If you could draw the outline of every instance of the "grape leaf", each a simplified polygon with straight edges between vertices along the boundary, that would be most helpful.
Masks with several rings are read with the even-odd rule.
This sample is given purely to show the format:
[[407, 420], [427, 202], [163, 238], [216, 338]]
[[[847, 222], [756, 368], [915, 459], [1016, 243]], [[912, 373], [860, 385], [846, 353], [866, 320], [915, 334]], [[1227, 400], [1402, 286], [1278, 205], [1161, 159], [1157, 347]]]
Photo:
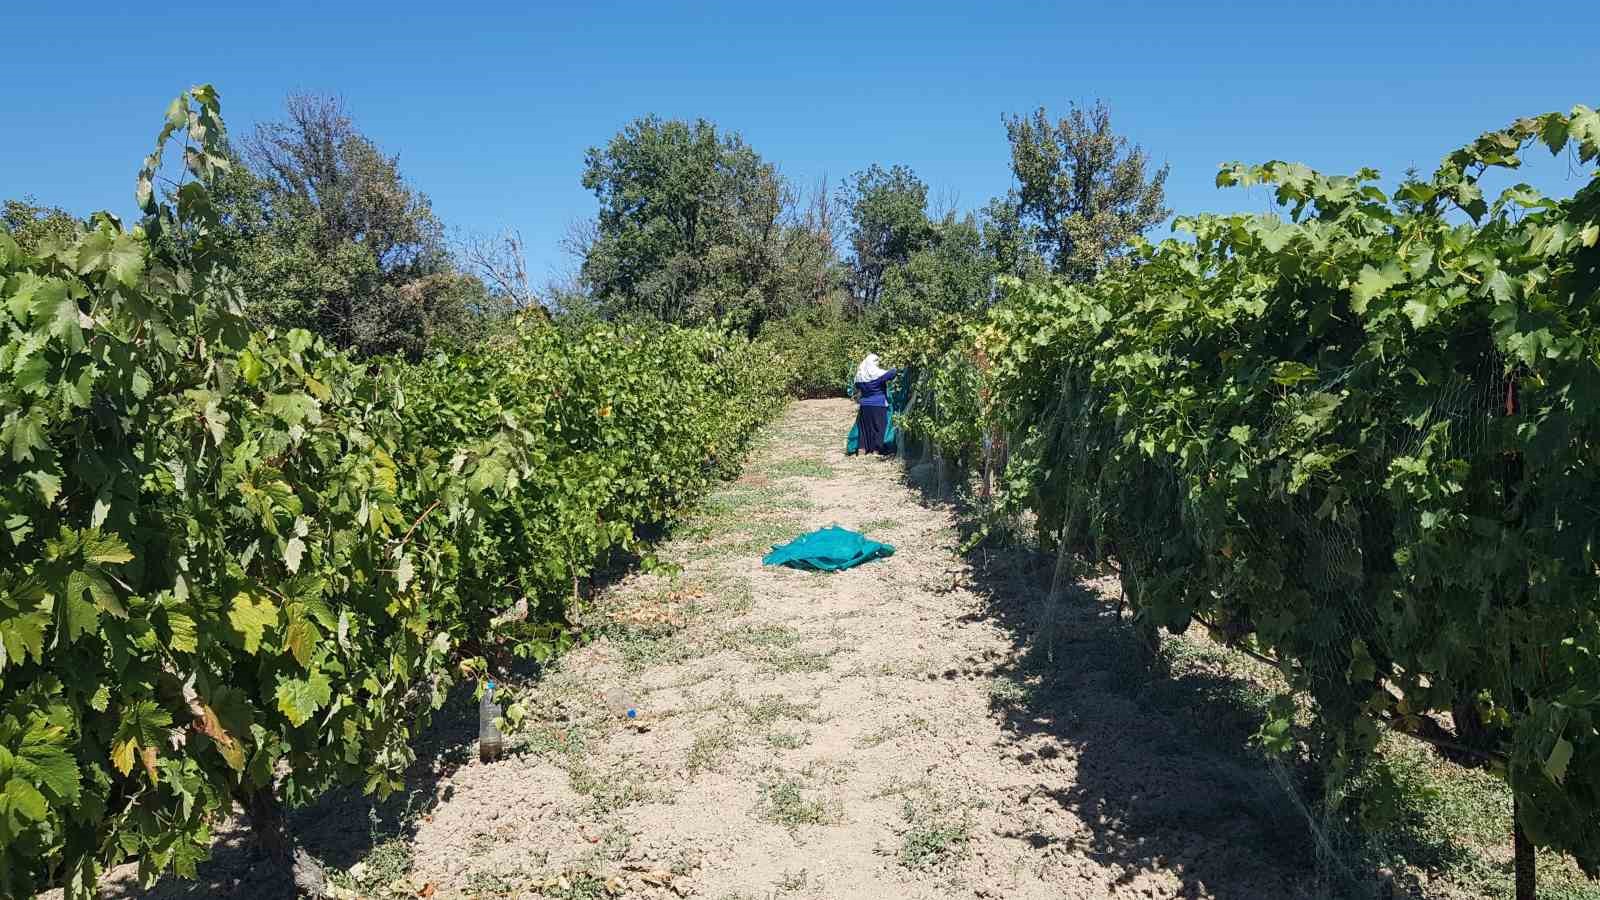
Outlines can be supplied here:
[[1574, 753], [1574, 745], [1564, 738], [1560, 738], [1556, 742], [1544, 765], [1544, 770], [1551, 780], [1559, 784], [1564, 783], [1569, 765]]
[[285, 646], [303, 667], [309, 668], [316, 644], [320, 638], [320, 634], [314, 624], [305, 619], [297, 619], [288, 626], [285, 635]]
[[263, 634], [266, 629], [277, 624], [278, 618], [278, 608], [270, 598], [244, 593], [240, 593], [234, 597], [231, 609], [228, 615], [230, 623], [242, 638], [244, 648], [247, 653], [254, 654], [259, 650]]
[[296, 535], [286, 542], [284, 556], [285, 565], [290, 574], [298, 572], [301, 564], [306, 547], [304, 541]]
[[1368, 264], [1363, 267], [1356, 281], [1350, 288], [1352, 310], [1358, 314], [1364, 313], [1370, 301], [1404, 280], [1404, 274], [1397, 264], [1391, 261], [1385, 264], [1381, 271]]
[[332, 697], [331, 684], [327, 676], [320, 672], [314, 672], [307, 679], [284, 678], [279, 681], [276, 691], [279, 709], [295, 727], [302, 725], [318, 710], [327, 705]]
[[73, 758], [60, 747], [45, 743], [34, 742], [23, 745], [16, 757], [17, 772], [49, 790], [58, 800], [68, 803], [77, 803], [80, 794], [79, 771]]

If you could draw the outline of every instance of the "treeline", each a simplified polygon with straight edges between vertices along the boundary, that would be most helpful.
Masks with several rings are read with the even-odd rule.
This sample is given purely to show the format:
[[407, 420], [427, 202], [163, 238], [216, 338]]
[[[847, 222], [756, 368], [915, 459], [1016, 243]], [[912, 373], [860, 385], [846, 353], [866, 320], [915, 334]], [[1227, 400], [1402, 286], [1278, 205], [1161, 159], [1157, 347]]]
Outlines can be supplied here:
[[[576, 277], [536, 285], [515, 232], [450, 241], [426, 194], [405, 178], [397, 157], [363, 132], [340, 100], [296, 94], [286, 101], [284, 116], [226, 144], [210, 199], [239, 285], [244, 314], [255, 327], [302, 328], [357, 356], [400, 355], [415, 361], [432, 348], [465, 348], [481, 342], [520, 310], [579, 320], [645, 320], [758, 335], [773, 330], [812, 360], [803, 373], [803, 393], [834, 393], [869, 333], [927, 324], [941, 315], [976, 309], [994, 300], [998, 276], [1052, 273], [1087, 278], [1121, 255], [1129, 239], [1169, 216], [1162, 202], [1166, 169], [1153, 170], [1144, 152], [1114, 133], [1106, 106], [1078, 109], [1055, 121], [1042, 110], [1004, 120], [1016, 189], [972, 212], [935, 208], [927, 184], [905, 165], [872, 166], [837, 183], [797, 187], [738, 134], [707, 122], [639, 118], [587, 154], [580, 180], [596, 197], [596, 215], [573, 229], [564, 247], [574, 258]], [[0, 226], [29, 250], [71, 234], [75, 217], [35, 199], [7, 200]]]
[[1541, 146], [1584, 167], [1600, 161], [1600, 115], [1584, 107], [1520, 120], [1447, 156], [1430, 179], [1409, 176], [1386, 192], [1371, 169], [1334, 177], [1286, 162], [1223, 166], [1217, 185], [1270, 185], [1280, 213], [1179, 217], [1186, 239], [1125, 242], [1107, 265], [1107, 243], [1055, 256], [1055, 277], [1008, 278], [993, 305], [903, 332], [894, 351], [916, 374], [916, 407], [905, 426], [955, 464], [981, 470], [997, 515], [1029, 512], [1041, 545], [1058, 553], [1053, 604], [1078, 559], [1114, 566], [1137, 627], [1150, 643], [1200, 624], [1221, 640], [1280, 667], [1293, 693], [1278, 698], [1257, 739], [1266, 750], [1318, 765], [1323, 822], [1378, 825], [1394, 814], [1395, 784], [1371, 776], [1380, 734], [1395, 729], [1430, 744], [1447, 760], [1492, 771], [1509, 782], [1516, 896], [1533, 900], [1536, 846], [1569, 854], [1589, 877], [1600, 875], [1600, 377], [1600, 176], [1595, 172], [1568, 198], [1548, 198], [1524, 183], [1486, 198], [1484, 174], [1519, 167], [1524, 153]]

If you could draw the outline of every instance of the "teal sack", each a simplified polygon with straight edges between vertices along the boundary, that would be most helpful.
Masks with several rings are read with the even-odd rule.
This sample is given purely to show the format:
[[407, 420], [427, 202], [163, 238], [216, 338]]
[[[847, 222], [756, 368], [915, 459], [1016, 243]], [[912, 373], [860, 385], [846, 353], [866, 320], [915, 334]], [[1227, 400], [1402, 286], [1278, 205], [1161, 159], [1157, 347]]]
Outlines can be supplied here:
[[[909, 392], [905, 386], [907, 379], [899, 377], [889, 394], [889, 406], [886, 412], [886, 424], [884, 442], [887, 446], [894, 447], [898, 452], [897, 438], [898, 434], [895, 424], [895, 412], [905, 408]], [[853, 456], [859, 451], [859, 421], [853, 423], [847, 437], [845, 449], [846, 455]], [[854, 398], [855, 389], [853, 382], [847, 385], [847, 396]]]
[[895, 547], [867, 538], [862, 534], [834, 525], [825, 528], [802, 535], [786, 544], [776, 545], [762, 560], [763, 565], [781, 565], [809, 571], [836, 571], [846, 569], [877, 558], [891, 556]]

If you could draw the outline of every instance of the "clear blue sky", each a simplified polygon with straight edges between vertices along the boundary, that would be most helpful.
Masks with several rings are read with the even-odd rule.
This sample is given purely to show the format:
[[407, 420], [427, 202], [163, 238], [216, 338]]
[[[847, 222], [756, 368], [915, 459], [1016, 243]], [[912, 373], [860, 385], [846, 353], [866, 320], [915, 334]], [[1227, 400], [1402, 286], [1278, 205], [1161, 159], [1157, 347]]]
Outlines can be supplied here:
[[[1219, 161], [1283, 158], [1338, 172], [1369, 164], [1395, 176], [1411, 164], [1427, 170], [1448, 150], [1519, 115], [1600, 103], [1600, 3], [1594, 0], [1407, 2], [924, 3], [874, 2], [584, 3], [323, 3], [78, 3], [49, 14], [44, 3], [9, 9], [0, 98], [0, 198], [29, 194], [81, 214], [102, 208], [130, 213], [134, 175], [171, 96], [193, 82], [215, 83], [234, 134], [278, 113], [286, 91], [307, 90], [342, 94], [364, 130], [393, 153], [452, 230], [491, 232], [510, 226], [522, 230], [535, 274], [558, 271], [567, 263], [557, 245], [569, 223], [593, 214], [595, 201], [579, 185], [583, 153], [640, 114], [707, 118], [737, 131], [796, 182], [807, 185], [879, 162], [910, 164], [942, 198], [975, 208], [1011, 184], [1001, 114], [1104, 98], [1117, 127], [1172, 167], [1168, 202], [1180, 212], [1262, 208], [1267, 198], [1212, 187]], [[1527, 178], [1551, 193], [1570, 194], [1579, 181], [1544, 155]]]

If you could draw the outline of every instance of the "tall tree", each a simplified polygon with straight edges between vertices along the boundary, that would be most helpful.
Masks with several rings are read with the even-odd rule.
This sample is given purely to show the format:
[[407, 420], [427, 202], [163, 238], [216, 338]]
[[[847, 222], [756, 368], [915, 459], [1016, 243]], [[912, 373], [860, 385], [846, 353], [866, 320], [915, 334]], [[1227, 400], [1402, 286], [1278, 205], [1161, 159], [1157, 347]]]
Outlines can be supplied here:
[[785, 211], [792, 199], [777, 171], [736, 133], [719, 134], [715, 125], [703, 119], [691, 122], [645, 116], [629, 124], [605, 146], [589, 149], [582, 183], [600, 201], [595, 231], [584, 260], [581, 275], [602, 307], [611, 315], [648, 314], [666, 321], [695, 323], [720, 322], [753, 330], [781, 311], [783, 298], [777, 284]]
[[264, 124], [234, 152], [239, 165], [215, 193], [240, 262], [252, 317], [262, 324], [308, 328], [360, 353], [400, 352], [415, 356], [440, 335], [468, 334], [488, 295], [476, 278], [459, 274], [444, 244], [443, 229], [427, 198], [403, 178], [397, 156], [387, 154], [359, 130], [342, 103], [335, 98], [294, 94], [286, 100], [286, 119]]
[[1013, 116], [1005, 119], [1017, 183], [1016, 204], [1021, 221], [1036, 228], [1039, 251], [1057, 273], [1076, 278], [1090, 278], [1120, 254], [1129, 240], [1164, 220], [1171, 213], [1164, 205], [1164, 185], [1169, 169], [1164, 165], [1149, 175], [1146, 151], [1112, 131], [1110, 110], [1098, 101], [1089, 111], [1074, 105], [1066, 116], [1053, 123], [1042, 107], [1029, 117]]
[[992, 198], [979, 214], [979, 222], [985, 255], [991, 260], [994, 274], [1026, 278], [1040, 274], [1047, 270], [1047, 265], [1038, 252], [1037, 227], [1022, 220], [1017, 194], [1014, 190], [1004, 197]]
[[906, 264], [915, 252], [931, 245], [936, 238], [936, 230], [927, 213], [928, 187], [908, 167], [896, 165], [887, 170], [875, 164], [848, 179], [841, 193], [840, 202], [848, 210], [852, 284], [861, 303], [869, 307], [877, 304], [883, 291], [885, 275], [891, 268]]

